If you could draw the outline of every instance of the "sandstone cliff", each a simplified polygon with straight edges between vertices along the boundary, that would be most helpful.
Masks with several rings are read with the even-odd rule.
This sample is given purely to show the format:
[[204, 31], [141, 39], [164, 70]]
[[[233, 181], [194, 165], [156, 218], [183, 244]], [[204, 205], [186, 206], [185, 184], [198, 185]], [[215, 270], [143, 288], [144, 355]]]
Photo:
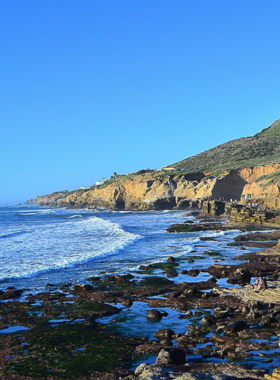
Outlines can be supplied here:
[[209, 199], [239, 200], [244, 203], [249, 202], [262, 204], [272, 208], [280, 208], [280, 119], [269, 127], [254, 136], [231, 141], [175, 164], [174, 168], [168, 167], [161, 171], [144, 170], [130, 175], [116, 176], [103, 184], [89, 189], [82, 189], [70, 192], [66, 191], [58, 192], [31, 200], [28, 202], [54, 206], [73, 207], [103, 207], [113, 210], [151, 210], [185, 208], [200, 200]]
[[71, 192], [64, 191], [37, 198], [28, 202], [63, 207], [90, 207], [94, 208], [103, 207], [113, 210], [142, 210], [183, 209], [188, 207], [195, 201], [209, 199], [241, 200], [245, 202], [249, 199], [257, 199], [271, 207], [280, 207], [280, 193], [279, 188], [280, 172], [277, 164], [222, 172], [218, 175], [208, 172], [185, 173], [180, 171], [168, 172], [160, 172], [152, 171], [145, 173], [126, 176], [120, 176], [99, 186]]

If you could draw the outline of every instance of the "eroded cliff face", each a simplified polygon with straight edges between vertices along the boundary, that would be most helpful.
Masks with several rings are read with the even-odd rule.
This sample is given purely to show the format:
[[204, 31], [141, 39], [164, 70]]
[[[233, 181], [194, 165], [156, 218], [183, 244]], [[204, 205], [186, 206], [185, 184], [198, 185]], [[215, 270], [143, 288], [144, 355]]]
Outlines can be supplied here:
[[43, 197], [39, 197], [28, 202], [63, 207], [104, 207], [111, 210], [144, 210], [181, 209], [189, 207], [191, 202], [205, 199], [246, 200], [250, 198], [262, 199], [263, 203], [275, 207], [280, 207], [280, 193], [278, 183], [280, 177], [279, 164], [275, 165], [266, 165], [220, 173], [219, 175], [209, 172], [184, 173], [179, 171], [171, 172], [152, 172], [127, 176], [119, 176], [109, 183], [93, 187], [87, 190], [79, 190], [72, 192], [58, 192]]

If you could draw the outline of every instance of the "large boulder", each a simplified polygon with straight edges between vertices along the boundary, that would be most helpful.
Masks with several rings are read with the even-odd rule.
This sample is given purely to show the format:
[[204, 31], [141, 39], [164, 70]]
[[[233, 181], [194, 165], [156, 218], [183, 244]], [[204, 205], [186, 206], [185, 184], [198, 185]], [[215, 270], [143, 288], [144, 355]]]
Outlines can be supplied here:
[[173, 364], [182, 365], [186, 363], [186, 355], [184, 350], [179, 348], [171, 348], [169, 349], [162, 349], [159, 353], [156, 360], [155, 364]]
[[248, 326], [247, 323], [243, 320], [238, 320], [240, 321], [231, 322], [227, 325], [225, 327], [225, 331], [231, 333], [236, 333], [240, 331], [244, 330], [249, 327]]
[[239, 268], [229, 275], [229, 278], [227, 282], [231, 284], [238, 284], [243, 286], [249, 284], [250, 284], [251, 279], [252, 275], [248, 269], [240, 268]]
[[22, 295], [23, 291], [24, 290], [18, 289], [10, 289], [6, 291], [1, 295], [1, 299], [4, 300], [6, 300], [20, 297]]
[[162, 313], [159, 311], [155, 309], [150, 310], [147, 314], [146, 317], [148, 320], [157, 321], [161, 320], [162, 318]]

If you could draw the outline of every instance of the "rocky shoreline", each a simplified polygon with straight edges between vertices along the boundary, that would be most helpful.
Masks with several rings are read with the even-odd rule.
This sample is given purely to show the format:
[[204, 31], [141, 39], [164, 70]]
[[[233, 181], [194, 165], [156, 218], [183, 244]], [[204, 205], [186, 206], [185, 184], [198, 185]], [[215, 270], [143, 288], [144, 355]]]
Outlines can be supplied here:
[[[263, 250], [253, 253], [240, 254], [233, 265], [214, 264], [204, 270], [195, 270], [195, 264], [199, 257], [190, 255], [179, 259], [170, 258], [165, 262], [141, 267], [135, 274], [111, 275], [89, 278], [84, 284], [65, 284], [59, 287], [48, 283], [48, 292], [32, 294], [25, 289], [6, 289], [0, 292], [0, 374], [2, 380], [45, 379], [53, 380], [64, 379], [98, 379], [103, 380], [128, 379], [132, 380], [153, 379], [191, 379], [263, 379], [279, 366], [280, 286], [280, 247], [278, 243], [280, 231], [268, 232], [251, 232], [237, 237], [231, 244], [242, 249], [250, 244]], [[251, 285], [256, 276], [266, 276], [269, 288], [256, 294]], [[193, 269], [186, 271], [182, 270], [183, 261], [193, 262]], [[178, 275], [192, 277], [195, 281], [173, 281]], [[134, 334], [129, 332], [128, 321], [134, 326]], [[216, 229], [218, 224], [209, 224], [207, 228]], [[224, 280], [233, 287], [221, 286]]]

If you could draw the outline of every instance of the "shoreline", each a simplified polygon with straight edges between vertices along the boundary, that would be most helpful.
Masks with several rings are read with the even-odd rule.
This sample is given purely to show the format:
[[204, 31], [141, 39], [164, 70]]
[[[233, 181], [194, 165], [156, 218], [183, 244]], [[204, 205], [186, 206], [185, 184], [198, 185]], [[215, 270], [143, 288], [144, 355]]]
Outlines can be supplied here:
[[[255, 371], [246, 370], [246, 376], [252, 378], [261, 378], [276, 367], [275, 353], [278, 349], [278, 339], [277, 332], [280, 321], [279, 298], [259, 300], [244, 297], [237, 292], [245, 288], [261, 272], [272, 277], [269, 292], [273, 291], [271, 284], [277, 285], [280, 249], [276, 247], [257, 252], [246, 258], [249, 262], [232, 266], [213, 265], [207, 270], [197, 271], [193, 270], [183, 274], [195, 279], [208, 273], [207, 280], [187, 283], [183, 281], [176, 283], [172, 281], [180, 270], [180, 260], [171, 258], [165, 263], [143, 266], [139, 271], [139, 277], [130, 273], [123, 275], [109, 275], [102, 278], [94, 277], [85, 285], [66, 284], [60, 288], [50, 287], [48, 292], [27, 296], [25, 301], [20, 302], [14, 297], [16, 290], [11, 289], [2, 294], [1, 299], [7, 297], [8, 302], [1, 302], [1, 330], [12, 322], [12, 326], [21, 326], [29, 329], [6, 334], [1, 333], [1, 343], [0, 370], [3, 380], [31, 378], [68, 379], [114, 379], [118, 372], [119, 378], [136, 379], [147, 379], [148, 372], [157, 371], [163, 376], [163, 369], [178, 372], [178, 378], [184, 373], [217, 373], [225, 371], [237, 374], [244, 367], [230, 363], [236, 361], [247, 363], [260, 361]], [[153, 311], [154, 316], [147, 318], [148, 313], [138, 310], [138, 328], [141, 332], [140, 336], [132, 337], [120, 335], [116, 326], [119, 322], [129, 330], [128, 316], [139, 305], [145, 305], [144, 310]], [[131, 369], [132, 363], [141, 360], [141, 355], [153, 355], [158, 364], [144, 365], [134, 373]], [[233, 285], [238, 285], [238, 289], [231, 288], [226, 292], [217, 283], [220, 279], [228, 278]], [[144, 333], [144, 324], [149, 324], [153, 333], [148, 338]], [[40, 337], [41, 345], [42, 356], [38, 355], [38, 337]], [[182, 351], [186, 355], [187, 365], [182, 358]], [[211, 364], [214, 369], [209, 368], [209, 361], [216, 364]], [[257, 352], [257, 358], [249, 350]], [[240, 324], [240, 320], [246, 320], [245, 324]], [[264, 260], [255, 261], [258, 256]], [[67, 342], [68, 333], [72, 338]], [[77, 372], [78, 368], [83, 368], [82, 372]], [[107, 322], [101, 323], [106, 316]], [[98, 355], [99, 361], [93, 360]], [[33, 361], [35, 355], [37, 364]], [[60, 335], [61, 341], [57, 340]]]

